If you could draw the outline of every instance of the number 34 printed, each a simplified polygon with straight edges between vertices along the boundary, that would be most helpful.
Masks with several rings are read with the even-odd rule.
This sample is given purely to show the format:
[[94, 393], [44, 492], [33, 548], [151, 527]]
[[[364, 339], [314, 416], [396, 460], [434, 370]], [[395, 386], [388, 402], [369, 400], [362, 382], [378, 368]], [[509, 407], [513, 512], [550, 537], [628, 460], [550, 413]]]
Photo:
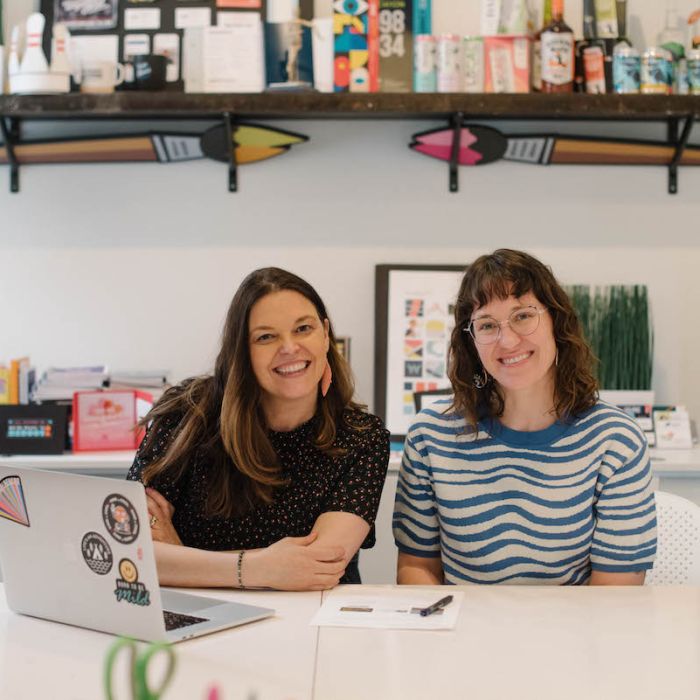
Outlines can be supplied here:
[[383, 58], [388, 58], [392, 56], [405, 56], [405, 45], [404, 34], [406, 27], [406, 15], [405, 11], [401, 9], [391, 10], [386, 9], [379, 12], [379, 55]]

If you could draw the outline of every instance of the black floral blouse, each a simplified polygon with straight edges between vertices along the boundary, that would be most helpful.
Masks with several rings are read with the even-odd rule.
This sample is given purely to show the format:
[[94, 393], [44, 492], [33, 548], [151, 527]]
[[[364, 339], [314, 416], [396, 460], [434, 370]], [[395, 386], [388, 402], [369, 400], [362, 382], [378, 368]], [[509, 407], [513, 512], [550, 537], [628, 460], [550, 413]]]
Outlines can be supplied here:
[[[174, 507], [173, 524], [184, 545], [207, 550], [227, 550], [263, 548], [287, 536], [303, 536], [309, 533], [317, 518], [324, 512], [337, 511], [352, 513], [364, 519], [372, 527], [361, 547], [370, 549], [375, 543], [374, 522], [378, 509], [389, 460], [389, 434], [378, 417], [357, 411], [348, 413], [350, 424], [362, 426], [363, 430], [339, 427], [335, 444], [347, 451], [341, 457], [331, 457], [318, 450], [313, 443], [317, 421], [316, 417], [289, 432], [268, 432], [288, 484], [278, 490], [272, 504], [259, 506], [242, 517], [226, 518], [205, 516], [205, 503], [209, 488], [209, 470], [211, 466], [202, 455], [196, 455], [191, 466], [177, 483], [159, 475], [150, 485], [161, 493]], [[147, 454], [142, 444], [126, 477], [131, 480], [141, 480], [144, 468], [165, 451], [178, 424], [177, 420], [163, 420], [149, 430], [157, 430]], [[360, 582], [356, 557], [347, 568], [342, 583]]]

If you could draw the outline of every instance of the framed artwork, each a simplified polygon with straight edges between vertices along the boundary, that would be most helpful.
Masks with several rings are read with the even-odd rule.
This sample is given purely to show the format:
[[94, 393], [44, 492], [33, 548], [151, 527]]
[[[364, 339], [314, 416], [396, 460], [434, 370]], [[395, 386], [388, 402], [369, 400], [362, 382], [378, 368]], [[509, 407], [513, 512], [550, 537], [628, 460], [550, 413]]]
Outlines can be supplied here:
[[53, 21], [63, 23], [71, 30], [111, 29], [116, 27], [118, 22], [118, 5], [117, 0], [54, 0], [54, 12]]
[[341, 356], [345, 359], [348, 364], [350, 364], [350, 342], [351, 340], [349, 336], [336, 336], [335, 340], [337, 349]]
[[416, 414], [415, 394], [450, 389], [450, 383], [447, 374], [447, 356], [450, 337], [454, 324], [454, 305], [465, 267], [454, 265], [376, 265], [375, 276], [375, 371], [374, 410], [384, 420], [393, 440], [403, 440]]

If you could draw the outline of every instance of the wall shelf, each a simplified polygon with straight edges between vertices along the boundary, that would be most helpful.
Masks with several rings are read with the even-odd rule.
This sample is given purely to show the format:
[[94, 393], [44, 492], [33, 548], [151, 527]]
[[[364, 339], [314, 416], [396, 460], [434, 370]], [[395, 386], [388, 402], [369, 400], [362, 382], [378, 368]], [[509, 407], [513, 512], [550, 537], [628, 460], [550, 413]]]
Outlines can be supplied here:
[[[610, 121], [658, 122], [667, 124], [667, 143], [674, 148], [669, 165], [669, 193], [677, 193], [677, 171], [695, 121], [700, 119], [700, 96], [547, 94], [421, 94], [411, 93], [331, 94], [311, 92], [288, 92], [241, 94], [190, 94], [171, 92], [118, 92], [106, 95], [73, 93], [55, 96], [0, 95], [0, 126], [7, 148], [12, 191], [19, 191], [19, 165], [12, 148], [21, 142], [21, 124], [28, 120], [222, 120], [227, 128], [234, 128], [237, 120], [305, 119], [318, 120], [345, 119], [444, 120], [456, 131], [463, 120]], [[450, 191], [458, 191], [457, 152], [455, 147], [450, 165]], [[236, 191], [236, 163], [232, 154], [229, 164], [229, 191]]]
[[0, 115], [7, 118], [30, 119], [198, 119], [215, 118], [227, 112], [241, 118], [344, 119], [446, 119], [459, 112], [472, 119], [591, 120], [665, 121], [671, 119], [700, 118], [700, 96], [616, 95], [555, 95], [528, 94], [516, 95], [494, 94], [421, 94], [411, 93], [331, 94], [310, 92], [288, 93], [224, 94], [190, 94], [170, 92], [117, 92], [106, 95], [72, 93], [58, 96], [29, 96], [7, 95], [0, 97]]

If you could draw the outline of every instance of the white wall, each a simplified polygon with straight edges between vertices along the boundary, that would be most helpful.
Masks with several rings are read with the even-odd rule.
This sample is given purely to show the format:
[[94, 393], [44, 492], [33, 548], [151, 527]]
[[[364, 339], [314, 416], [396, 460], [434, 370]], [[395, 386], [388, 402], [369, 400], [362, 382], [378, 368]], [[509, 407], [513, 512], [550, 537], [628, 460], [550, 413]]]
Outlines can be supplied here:
[[[666, 195], [667, 176], [663, 168], [541, 167], [501, 163], [475, 170], [461, 169], [461, 192], [447, 192], [447, 166], [408, 151], [411, 134], [437, 122], [281, 122], [277, 124], [308, 134], [312, 140], [275, 161], [240, 168], [240, 193], [227, 193], [225, 166], [212, 162], [166, 165], [33, 166], [21, 170], [21, 194], [8, 194], [8, 171], [0, 170], [0, 359], [28, 353], [38, 365], [105, 362], [114, 368], [170, 367], [175, 380], [208, 369], [216, 352], [221, 321], [233, 291], [246, 273], [261, 265], [288, 266], [315, 284], [328, 303], [338, 334], [352, 336], [353, 363], [361, 397], [371, 402], [373, 376], [374, 264], [397, 262], [466, 263], [477, 255], [500, 246], [523, 247], [544, 259], [565, 283], [645, 283], [650, 287], [657, 339], [654, 385], [661, 401], [688, 403], [695, 416], [700, 416], [700, 373], [695, 371], [695, 354], [700, 342], [700, 317], [696, 287], [700, 262], [700, 170], [681, 170], [679, 196]], [[434, 0], [436, 30], [477, 31], [476, 0], [460, 3]], [[647, 27], [659, 26], [662, 5], [648, 0], [636, 3]], [[5, 2], [8, 25], [35, 7], [32, 0]], [[566, 3], [573, 23], [580, 13], [580, 2]], [[596, 130], [597, 126], [565, 124], [560, 130]], [[615, 125], [612, 132], [629, 133], [629, 125]], [[698, 4], [691, 0], [678, 4], [684, 11]], [[523, 125], [500, 125], [515, 132]], [[663, 134], [657, 127], [646, 135]]]

